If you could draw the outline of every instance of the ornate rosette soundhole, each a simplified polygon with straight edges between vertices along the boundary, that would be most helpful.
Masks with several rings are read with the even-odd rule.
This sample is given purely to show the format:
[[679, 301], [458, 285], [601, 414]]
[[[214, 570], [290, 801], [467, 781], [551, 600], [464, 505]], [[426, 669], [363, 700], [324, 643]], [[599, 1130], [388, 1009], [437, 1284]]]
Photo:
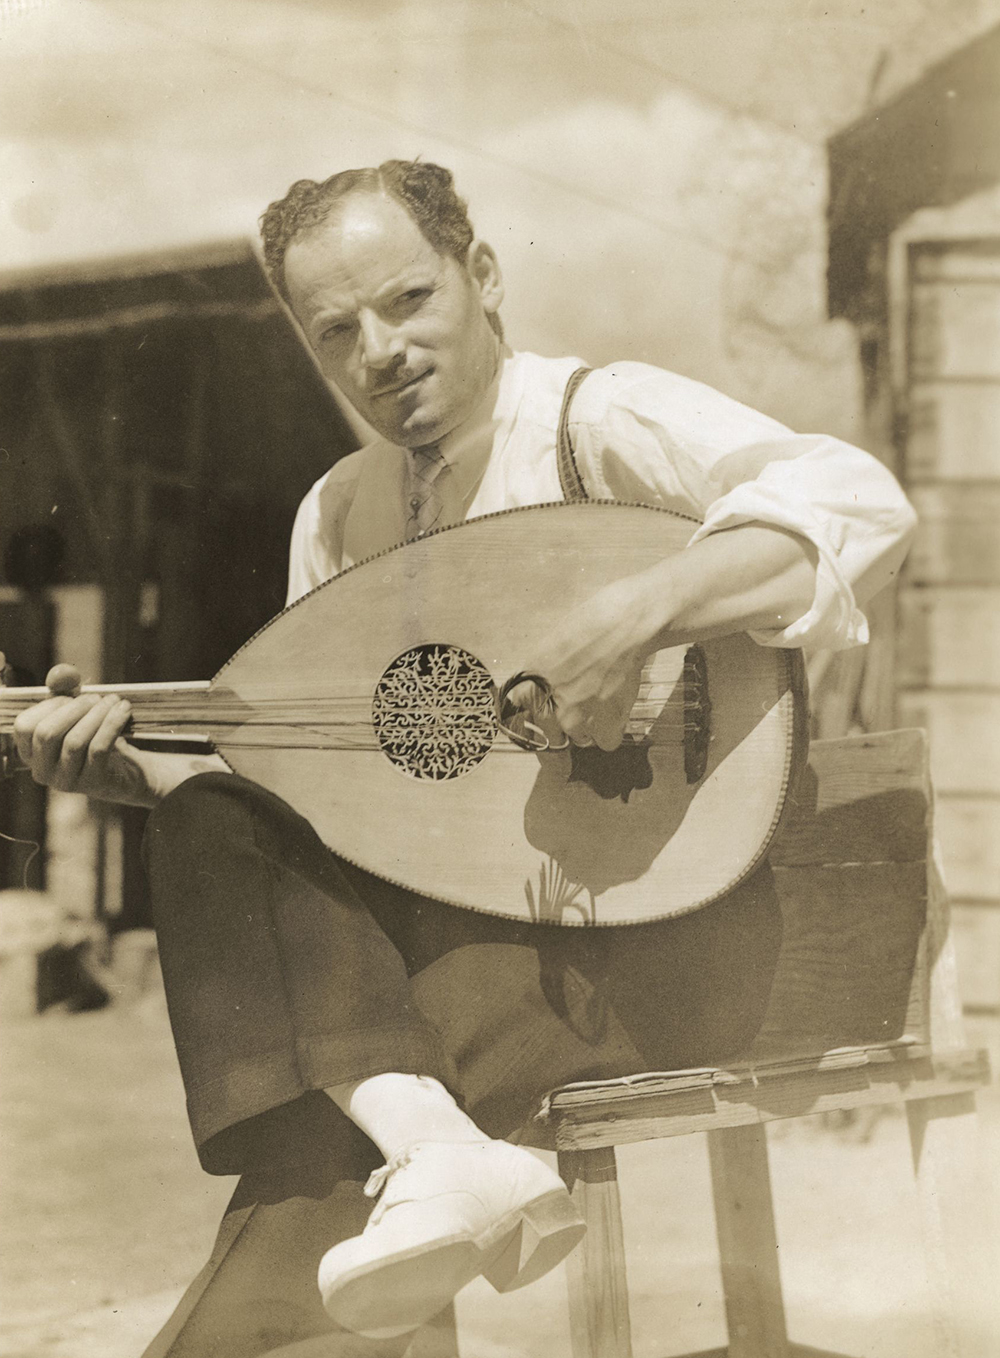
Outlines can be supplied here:
[[476, 657], [452, 645], [427, 644], [408, 649], [388, 666], [376, 687], [372, 707], [373, 725], [383, 751], [394, 764], [412, 778], [436, 781], [460, 777], [474, 769], [491, 749], [498, 727], [495, 691], [491, 675]]

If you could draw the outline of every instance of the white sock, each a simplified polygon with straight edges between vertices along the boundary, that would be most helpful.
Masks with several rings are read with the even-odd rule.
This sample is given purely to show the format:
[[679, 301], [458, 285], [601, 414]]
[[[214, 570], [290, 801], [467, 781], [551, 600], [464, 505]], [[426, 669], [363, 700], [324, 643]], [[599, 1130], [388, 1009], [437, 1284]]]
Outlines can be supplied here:
[[389, 1072], [327, 1088], [325, 1092], [350, 1119], [374, 1142], [387, 1160], [420, 1141], [465, 1142], [488, 1140], [487, 1136], [458, 1106], [450, 1092], [436, 1078], [404, 1073]]

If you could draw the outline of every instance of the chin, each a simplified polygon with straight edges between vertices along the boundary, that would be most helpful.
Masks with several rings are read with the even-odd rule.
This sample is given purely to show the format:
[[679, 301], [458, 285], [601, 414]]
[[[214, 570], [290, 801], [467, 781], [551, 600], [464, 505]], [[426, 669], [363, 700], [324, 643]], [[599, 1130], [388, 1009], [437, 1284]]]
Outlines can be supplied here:
[[443, 409], [435, 404], [421, 403], [414, 409], [397, 420], [387, 420], [376, 411], [362, 411], [369, 423], [387, 440], [403, 447], [418, 447], [439, 441], [460, 424], [465, 416], [463, 410]]
[[458, 421], [451, 421], [437, 413], [420, 411], [413, 414], [399, 425], [394, 436], [394, 441], [408, 447], [417, 447], [436, 442], [446, 436]]

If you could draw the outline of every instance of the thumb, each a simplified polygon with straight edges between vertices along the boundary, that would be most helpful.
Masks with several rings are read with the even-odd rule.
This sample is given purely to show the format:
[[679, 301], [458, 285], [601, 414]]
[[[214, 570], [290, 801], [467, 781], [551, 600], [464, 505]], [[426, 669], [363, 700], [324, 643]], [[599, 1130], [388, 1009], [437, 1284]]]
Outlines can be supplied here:
[[79, 690], [81, 682], [81, 676], [79, 670], [69, 664], [59, 664], [50, 669], [46, 677], [46, 684], [54, 694], [69, 696], [75, 696]]

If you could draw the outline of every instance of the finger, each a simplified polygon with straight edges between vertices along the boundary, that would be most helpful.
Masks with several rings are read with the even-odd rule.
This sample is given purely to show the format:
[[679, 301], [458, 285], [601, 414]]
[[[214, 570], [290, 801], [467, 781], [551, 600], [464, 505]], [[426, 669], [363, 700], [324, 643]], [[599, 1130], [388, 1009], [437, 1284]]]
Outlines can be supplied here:
[[[58, 760], [51, 774], [51, 786], [61, 790], [75, 790], [85, 766], [91, 762], [94, 742], [98, 739], [111, 712], [116, 705], [114, 699], [103, 698], [73, 724], [61, 741]], [[108, 747], [99, 745], [96, 752], [98, 757]]]
[[593, 722], [590, 727], [593, 738], [593, 742], [604, 751], [613, 751], [621, 744], [625, 728], [620, 720], [605, 721]]
[[616, 749], [621, 743], [624, 731], [625, 718], [615, 704], [592, 702], [575, 706], [571, 705], [559, 712], [559, 719], [564, 729], [574, 744], [585, 747], [595, 745], [604, 750], [609, 751]]
[[50, 669], [46, 677], [46, 684], [54, 694], [73, 696], [77, 695], [81, 682], [80, 671], [70, 664], [58, 664]]
[[34, 732], [39, 722], [52, 713], [64, 707], [70, 700], [63, 697], [46, 699], [32, 705], [17, 716], [12, 727], [19, 754], [24, 762], [30, 762]]
[[26, 761], [30, 764], [33, 777], [39, 782], [48, 783], [52, 778], [61, 757], [63, 740], [75, 724], [103, 701], [94, 695], [85, 695], [74, 699], [50, 700], [52, 707], [35, 724]]
[[557, 700], [556, 713], [559, 724], [565, 734], [573, 744], [582, 747], [587, 747], [594, 744], [586, 712], [582, 709], [570, 706], [562, 707]]
[[88, 757], [92, 764], [105, 759], [118, 742], [130, 720], [132, 712], [131, 704], [125, 699], [112, 700], [111, 705], [92, 740], [89, 747]]
[[[127, 701], [109, 697], [95, 707], [91, 713], [68, 734], [64, 742], [64, 753], [52, 785], [64, 790], [96, 793], [100, 795], [108, 786], [106, 768], [109, 756], [118, 743], [131, 716], [131, 706]], [[82, 759], [76, 751], [82, 745]], [[97, 721], [97, 729], [93, 730], [93, 723]]]

